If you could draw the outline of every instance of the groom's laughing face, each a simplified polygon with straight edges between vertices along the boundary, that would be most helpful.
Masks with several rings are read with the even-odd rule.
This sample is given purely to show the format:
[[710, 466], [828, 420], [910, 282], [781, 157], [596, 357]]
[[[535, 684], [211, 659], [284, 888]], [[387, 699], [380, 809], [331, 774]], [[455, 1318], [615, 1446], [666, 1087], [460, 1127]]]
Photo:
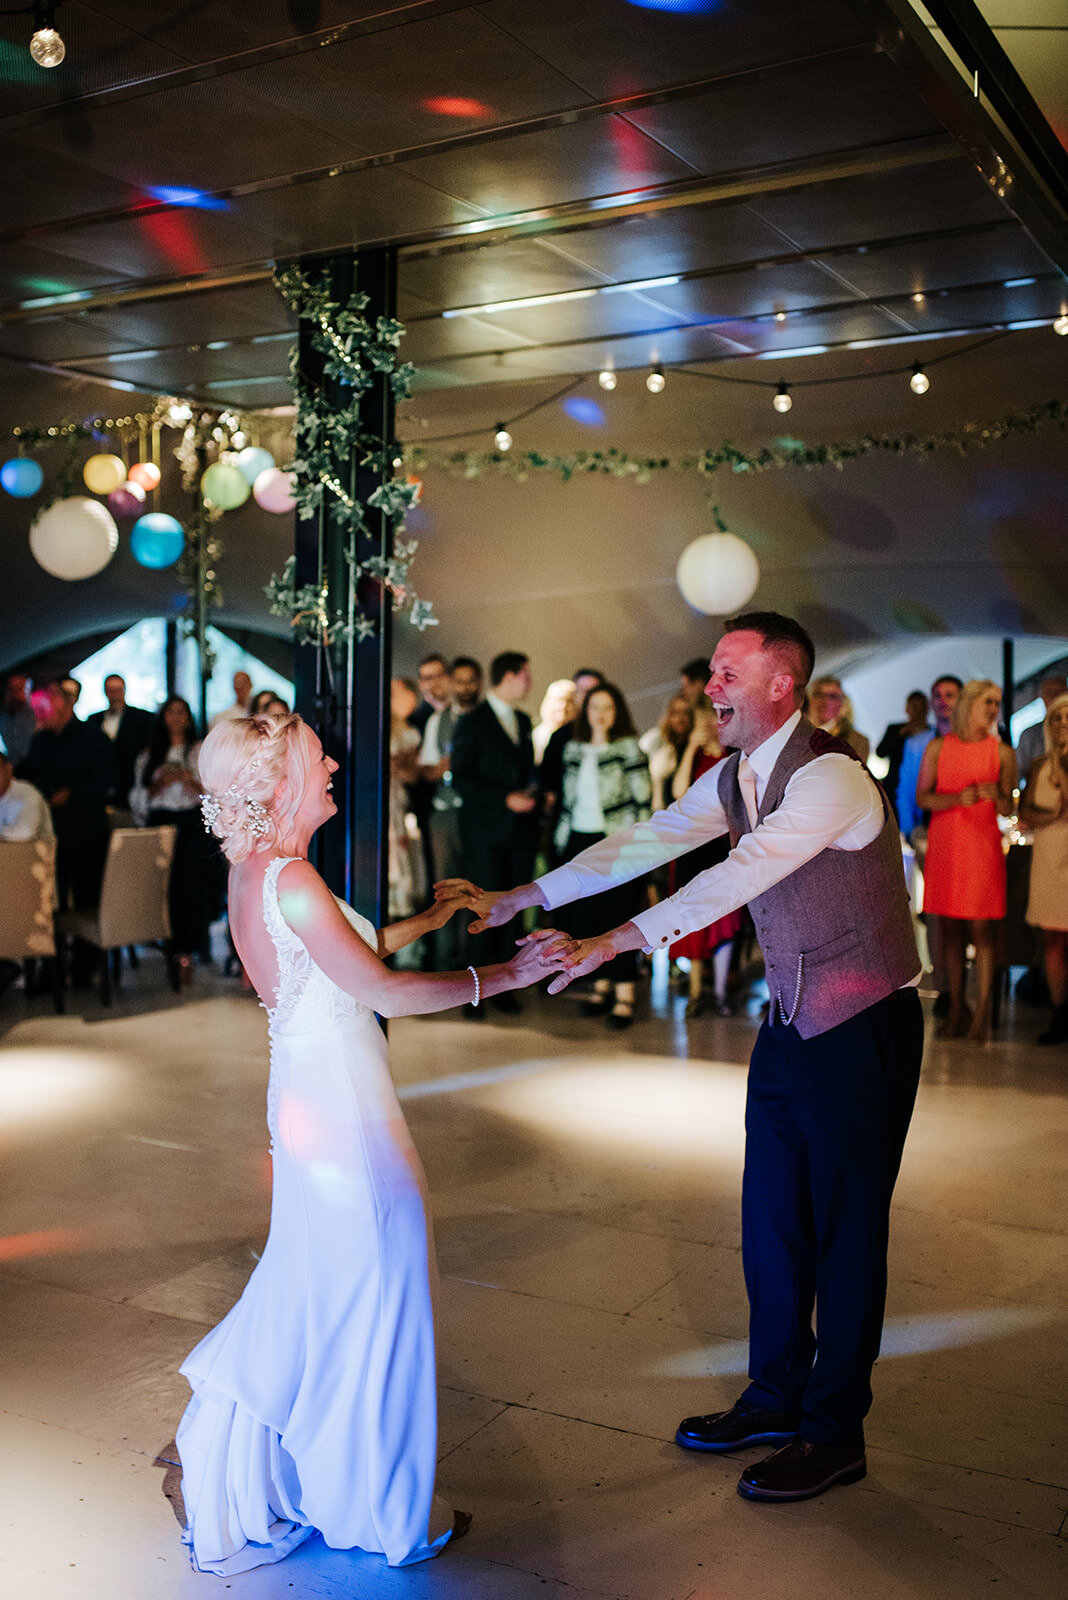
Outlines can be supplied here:
[[726, 746], [748, 752], [754, 750], [782, 724], [785, 706], [793, 710], [793, 679], [784, 672], [775, 652], [765, 650], [763, 636], [755, 631], [739, 630], [726, 634], [720, 641], [710, 664], [711, 673], [705, 693], [715, 709], [720, 742]]

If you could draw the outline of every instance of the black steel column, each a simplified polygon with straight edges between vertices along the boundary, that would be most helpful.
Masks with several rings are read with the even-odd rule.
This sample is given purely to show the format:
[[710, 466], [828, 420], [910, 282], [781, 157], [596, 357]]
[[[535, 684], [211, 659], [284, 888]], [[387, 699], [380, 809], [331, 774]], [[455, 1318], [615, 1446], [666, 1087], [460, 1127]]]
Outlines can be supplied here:
[[[327, 494], [319, 517], [296, 521], [296, 584], [329, 584], [331, 610], [339, 610], [352, 620], [357, 608], [376, 622], [375, 633], [358, 643], [333, 640], [319, 648], [295, 647], [295, 707], [321, 737], [325, 749], [340, 763], [333, 790], [339, 813], [315, 835], [312, 859], [330, 887], [380, 928], [388, 916], [389, 687], [391, 671], [392, 614], [389, 594], [378, 583], [362, 582], [357, 596], [344, 555], [349, 535], [333, 514], [334, 498]], [[396, 315], [396, 252], [390, 247], [300, 263], [310, 277], [325, 273], [333, 300], [343, 304], [355, 288], [370, 296], [364, 315], [371, 321]], [[394, 403], [388, 375], [379, 374], [361, 399], [361, 432], [388, 454], [394, 438]], [[305, 379], [320, 386], [327, 400], [347, 408], [352, 391], [322, 373], [322, 358], [312, 347], [309, 325], [302, 319], [299, 337], [300, 366]], [[363, 506], [384, 475], [359, 465], [359, 453], [336, 463], [337, 478], [348, 494]], [[367, 509], [368, 533], [359, 540], [358, 556], [392, 558], [392, 523], [382, 512]]]

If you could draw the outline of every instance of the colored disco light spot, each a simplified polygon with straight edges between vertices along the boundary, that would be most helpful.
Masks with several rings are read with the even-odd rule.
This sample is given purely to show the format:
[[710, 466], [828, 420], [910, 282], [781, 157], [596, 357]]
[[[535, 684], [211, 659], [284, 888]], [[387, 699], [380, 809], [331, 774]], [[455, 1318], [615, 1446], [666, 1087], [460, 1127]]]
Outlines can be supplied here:
[[492, 118], [495, 114], [492, 108], [475, 99], [462, 97], [444, 96], [425, 99], [422, 103], [425, 110], [437, 115], [459, 118]]
[[9, 1236], [0, 1238], [0, 1261], [13, 1261], [69, 1251], [81, 1245], [88, 1238], [84, 1229], [54, 1229]]
[[150, 186], [144, 191], [153, 200], [171, 205], [199, 209], [215, 210], [228, 208], [228, 202], [223, 198], [189, 188], [169, 186]]
[[605, 420], [603, 411], [600, 405], [592, 399], [573, 395], [562, 402], [562, 410], [575, 421], [587, 426], [603, 426]]
[[670, 13], [699, 15], [713, 13], [721, 9], [722, 0], [627, 0], [628, 3], [638, 8]]
[[146, 215], [141, 220], [141, 226], [151, 237], [171, 267], [181, 271], [201, 271], [208, 265], [191, 223], [178, 212], [162, 212]]
[[0, 40], [0, 81], [15, 84], [31, 85], [40, 83], [41, 71], [31, 57], [27, 48], [21, 48], [6, 40]]

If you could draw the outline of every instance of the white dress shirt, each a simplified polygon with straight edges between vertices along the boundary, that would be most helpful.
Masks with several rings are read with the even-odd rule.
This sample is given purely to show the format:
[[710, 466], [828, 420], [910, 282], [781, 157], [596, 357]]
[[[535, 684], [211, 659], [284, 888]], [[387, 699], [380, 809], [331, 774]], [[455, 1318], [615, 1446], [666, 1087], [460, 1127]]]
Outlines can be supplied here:
[[[649, 950], [703, 928], [761, 894], [827, 848], [856, 851], [871, 843], [883, 827], [884, 813], [878, 789], [861, 763], [837, 752], [811, 760], [789, 779], [781, 804], [738, 842], [725, 861], [703, 872], [674, 895], [634, 918]], [[536, 881], [550, 909], [644, 874], [728, 830], [728, 821], [718, 793], [721, 768], [717, 766], [698, 779], [677, 802], [647, 820], [610, 836]], [[801, 718], [798, 711], [747, 758], [756, 776], [756, 798], [759, 806], [778, 758]]]
[[29, 782], [13, 778], [0, 800], [0, 840], [12, 842], [50, 839], [55, 836], [50, 809], [42, 794]]

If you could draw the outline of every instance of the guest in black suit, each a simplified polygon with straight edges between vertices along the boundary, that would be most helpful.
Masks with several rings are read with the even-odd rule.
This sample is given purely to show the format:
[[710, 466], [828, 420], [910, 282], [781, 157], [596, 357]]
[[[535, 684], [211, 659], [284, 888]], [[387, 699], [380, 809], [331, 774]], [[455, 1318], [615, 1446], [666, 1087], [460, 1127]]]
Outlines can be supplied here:
[[154, 719], [151, 712], [127, 705], [125, 681], [119, 674], [112, 674], [105, 679], [104, 690], [108, 703], [107, 711], [93, 713], [86, 720], [88, 725], [95, 726], [112, 742], [115, 772], [114, 788], [108, 797], [109, 803], [121, 809], [128, 809], [130, 791], [134, 784], [134, 770], [138, 755], [147, 747], [152, 734]]
[[[531, 718], [517, 707], [529, 692], [531, 679], [528, 657], [519, 652], [506, 651], [493, 658], [490, 669], [490, 687], [485, 700], [465, 715], [455, 727], [452, 751], [452, 782], [463, 803], [458, 816], [465, 874], [479, 884], [505, 885], [525, 878], [533, 869], [537, 836], [537, 826]], [[514, 947], [514, 938], [503, 930], [489, 935], [494, 942], [488, 960], [507, 959]], [[506, 1011], [519, 1011], [519, 1002], [510, 994], [497, 996], [493, 1004]]]

